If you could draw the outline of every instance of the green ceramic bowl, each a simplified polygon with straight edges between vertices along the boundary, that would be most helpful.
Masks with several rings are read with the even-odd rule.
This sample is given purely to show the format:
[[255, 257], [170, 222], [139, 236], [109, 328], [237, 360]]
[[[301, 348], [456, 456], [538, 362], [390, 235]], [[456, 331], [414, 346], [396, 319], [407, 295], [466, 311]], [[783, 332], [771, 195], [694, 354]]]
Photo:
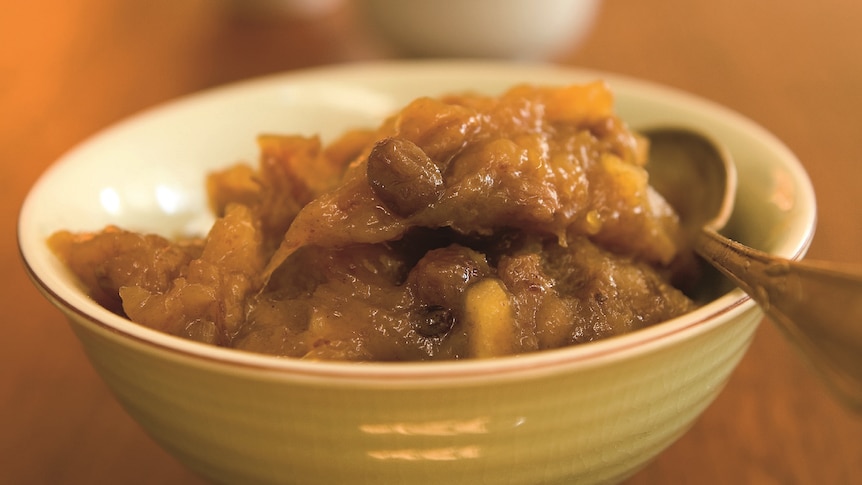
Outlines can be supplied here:
[[495, 93], [519, 82], [554, 84], [606, 79], [616, 93], [619, 113], [634, 127], [667, 123], [691, 125], [726, 143], [737, 159], [740, 182], [737, 208], [729, 230], [743, 243], [790, 258], [800, 258], [811, 240], [815, 218], [815, 200], [809, 180], [793, 154], [763, 128], [720, 106], [678, 91], [609, 74], [540, 65], [429, 61], [342, 66], [283, 74], [208, 91], [147, 111], [107, 130], [67, 154], [43, 175], [27, 198], [20, 215], [19, 238], [21, 252], [36, 286], [66, 315], [92, 363], [126, 409], [158, 443], [193, 470], [219, 483], [478, 484], [597, 483], [618, 481], [637, 471], [687, 430], [721, 390], [746, 349], [763, 314], [741, 290], [730, 291], [692, 313], [642, 331], [580, 346], [492, 360], [437, 363], [356, 364], [297, 361], [207, 346], [147, 329], [108, 312], [89, 299], [44, 243], [55, 229], [96, 230], [109, 223], [169, 235], [181, 231], [205, 231], [212, 220], [207, 213], [203, 179], [206, 172], [242, 160], [256, 159], [255, 135], [263, 131], [318, 133], [327, 139], [352, 126], [375, 126], [386, 115], [416, 97], [468, 89]]

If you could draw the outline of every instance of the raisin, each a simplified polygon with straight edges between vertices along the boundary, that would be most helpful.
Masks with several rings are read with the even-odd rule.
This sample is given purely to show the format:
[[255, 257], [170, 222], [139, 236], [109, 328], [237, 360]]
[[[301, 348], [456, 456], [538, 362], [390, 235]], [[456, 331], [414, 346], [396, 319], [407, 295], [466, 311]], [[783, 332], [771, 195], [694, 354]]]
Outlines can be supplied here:
[[419, 316], [415, 323], [415, 329], [417, 333], [424, 337], [441, 337], [448, 333], [454, 325], [455, 321], [455, 317], [451, 310], [440, 305], [428, 305], [421, 308], [418, 312]]
[[399, 138], [385, 138], [375, 144], [369, 155], [367, 166], [367, 177], [372, 190], [391, 212], [402, 217], [407, 217], [432, 204], [440, 199], [443, 189], [443, 180], [439, 168], [418, 146], [408, 140]]

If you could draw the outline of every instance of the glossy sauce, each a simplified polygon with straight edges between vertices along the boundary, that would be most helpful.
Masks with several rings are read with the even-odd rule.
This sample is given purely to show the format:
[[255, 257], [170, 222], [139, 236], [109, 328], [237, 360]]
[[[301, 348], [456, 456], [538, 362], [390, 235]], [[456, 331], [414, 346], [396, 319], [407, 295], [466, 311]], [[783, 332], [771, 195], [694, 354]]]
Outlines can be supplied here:
[[476, 358], [515, 354], [588, 342], [650, 326], [693, 309], [694, 303], [670, 283], [690, 259], [675, 212], [649, 188], [645, 169], [647, 141], [633, 132], [613, 112], [613, 95], [603, 82], [560, 87], [516, 86], [498, 96], [471, 94], [416, 99], [375, 129], [350, 131], [327, 145], [316, 137], [261, 135], [258, 166], [240, 164], [210, 175], [205, 182], [218, 219], [208, 235], [200, 239], [174, 240], [111, 228], [95, 234], [55, 233], [49, 243], [100, 303], [138, 323], [176, 335], [223, 346], [296, 358], [391, 361]]

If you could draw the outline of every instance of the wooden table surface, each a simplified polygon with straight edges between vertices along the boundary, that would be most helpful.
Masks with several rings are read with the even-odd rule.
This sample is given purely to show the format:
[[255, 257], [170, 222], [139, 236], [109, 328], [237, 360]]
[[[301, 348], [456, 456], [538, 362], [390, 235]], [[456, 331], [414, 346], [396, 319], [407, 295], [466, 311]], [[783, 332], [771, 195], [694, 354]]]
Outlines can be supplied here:
[[[0, 337], [0, 484], [202, 483], [160, 448], [125, 414], [91, 368], [61, 315], [42, 298], [26, 278], [16, 247], [15, 226], [21, 201], [39, 174], [61, 154], [96, 131], [143, 108], [200, 89], [263, 74], [317, 65], [386, 57], [392, 53], [357, 22], [350, 5], [316, 20], [278, 17], [238, 19], [224, 8], [224, 0], [65, 0], [61, 2], [0, 0], [0, 247], [2, 327]], [[854, 0], [778, 0], [706, 2], [655, 0], [638, 2], [606, 1], [587, 40], [560, 55], [556, 62], [636, 76], [678, 87], [729, 106], [770, 129], [799, 156], [812, 177], [819, 201], [819, 226], [809, 256], [839, 262], [862, 264], [862, 193], [862, 3]], [[851, 414], [832, 399], [772, 325], [764, 321], [752, 347], [717, 400], [687, 434], [628, 483], [670, 483], [841, 484], [862, 482], [862, 416]]]

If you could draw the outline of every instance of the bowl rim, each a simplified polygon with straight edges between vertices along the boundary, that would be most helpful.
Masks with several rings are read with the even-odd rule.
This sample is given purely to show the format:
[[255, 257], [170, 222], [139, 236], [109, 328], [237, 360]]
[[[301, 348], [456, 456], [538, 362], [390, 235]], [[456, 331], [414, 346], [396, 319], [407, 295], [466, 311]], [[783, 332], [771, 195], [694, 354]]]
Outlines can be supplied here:
[[53, 287], [50, 276], [32, 264], [28, 246], [37, 237], [29, 215], [40, 188], [56, 168], [70, 159], [72, 154], [100, 141], [114, 130], [179, 105], [193, 103], [199, 99], [233, 93], [272, 83], [289, 82], [323, 76], [373, 76], [426, 73], [430, 76], [446, 76], [456, 72], [463, 76], [472, 69], [509, 76], [527, 70], [600, 79], [635, 90], [688, 104], [743, 126], [781, 155], [790, 171], [795, 173], [801, 197], [813, 205], [803, 221], [804, 236], [786, 249], [788, 259], [800, 259], [811, 244], [816, 217], [815, 200], [810, 180], [801, 164], [784, 144], [755, 122], [727, 108], [695, 95], [653, 82], [604, 71], [538, 63], [460, 60], [422, 60], [369, 62], [326, 66], [272, 74], [231, 83], [175, 98], [132, 115], [98, 132], [69, 150], [46, 169], [27, 194], [19, 212], [18, 231], [18, 250], [28, 275], [43, 295], [72, 320], [109, 338], [121, 340], [146, 352], [155, 352], [201, 366], [215, 365], [242, 372], [264, 372], [281, 379], [307, 379], [383, 385], [393, 384], [421, 386], [443, 380], [450, 383], [505, 380], [597, 366], [647, 353], [707, 331], [754, 307], [755, 303], [741, 289], [734, 289], [689, 313], [665, 322], [631, 333], [573, 346], [497, 358], [425, 362], [368, 362], [310, 361], [255, 353], [196, 342], [148, 328], [112, 313], [88, 298], [77, 288]]

